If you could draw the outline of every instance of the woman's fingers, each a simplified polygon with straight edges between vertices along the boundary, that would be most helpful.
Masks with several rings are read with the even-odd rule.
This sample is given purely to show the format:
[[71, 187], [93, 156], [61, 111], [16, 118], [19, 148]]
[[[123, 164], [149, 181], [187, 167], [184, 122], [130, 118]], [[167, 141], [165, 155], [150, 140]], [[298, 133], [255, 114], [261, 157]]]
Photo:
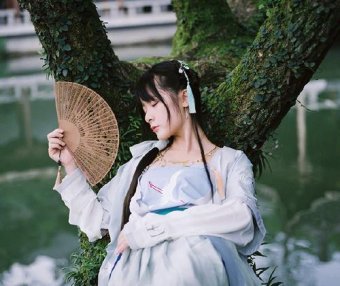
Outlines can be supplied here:
[[48, 149], [50, 153], [54, 154], [56, 150], [63, 150], [66, 144], [60, 139], [53, 137], [52, 136], [49, 140], [48, 145]]
[[49, 141], [50, 146], [52, 144], [58, 144], [62, 146], [65, 146], [66, 145], [65, 142], [60, 139], [53, 137], [55, 138], [50, 138]]
[[65, 146], [66, 145], [64, 141], [62, 140], [63, 136], [63, 130], [61, 129], [56, 129], [47, 135], [49, 148], [49, 151], [53, 153], [54, 149], [62, 150]]
[[127, 242], [126, 238], [123, 232], [121, 232], [118, 237], [117, 246], [115, 250], [116, 253], [121, 253], [125, 251], [125, 250], [129, 248], [129, 246]]
[[60, 158], [61, 153], [60, 153], [64, 148], [66, 144], [62, 141], [64, 131], [61, 129], [55, 129], [47, 135], [48, 143], [48, 151], [49, 155], [54, 161], [58, 161]]
[[48, 143], [48, 153], [50, 158], [56, 162], [60, 161], [63, 166], [65, 167], [66, 173], [70, 173], [72, 171], [77, 167], [74, 159], [73, 156], [67, 148], [66, 144], [63, 140], [64, 132], [62, 129], [55, 129], [47, 135]]
[[50, 140], [52, 138], [62, 138], [63, 136], [64, 131], [61, 129], [56, 129], [54, 130], [47, 135], [47, 139]]
[[129, 246], [122, 245], [118, 245], [116, 248], [115, 252], [118, 253], [123, 253], [128, 247]]
[[60, 145], [61, 144], [55, 143], [49, 143], [49, 148], [52, 152], [53, 149], [55, 149], [61, 150], [65, 147]]

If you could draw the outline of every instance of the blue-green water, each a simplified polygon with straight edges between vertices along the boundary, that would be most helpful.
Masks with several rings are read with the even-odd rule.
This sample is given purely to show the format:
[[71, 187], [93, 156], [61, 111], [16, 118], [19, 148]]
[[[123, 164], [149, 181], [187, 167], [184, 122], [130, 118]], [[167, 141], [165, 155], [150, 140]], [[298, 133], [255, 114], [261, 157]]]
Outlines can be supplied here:
[[[272, 154], [269, 160], [272, 171], [267, 169], [261, 178], [256, 181], [260, 207], [268, 230], [267, 243], [262, 250], [268, 257], [257, 262], [266, 266], [278, 266], [276, 272], [280, 281], [284, 281], [286, 285], [336, 285], [340, 278], [340, 178], [340, 105], [337, 108], [302, 112], [298, 125], [298, 109], [292, 109], [283, 121], [275, 135], [275, 139], [266, 145], [267, 152]], [[46, 134], [56, 126], [54, 101], [37, 99], [24, 104], [17, 101], [0, 104], [0, 213], [0, 272], [3, 285], [63, 285], [55, 270], [66, 264], [70, 255], [78, 246], [77, 229], [67, 223], [67, 210], [57, 194], [51, 190], [55, 177], [55, 164], [48, 159]], [[40, 65], [39, 56], [1, 61], [0, 66], [0, 78], [29, 73], [39, 73]], [[325, 79], [329, 82], [340, 84], [340, 69], [336, 64], [340, 58], [340, 46], [332, 49], [313, 79]], [[321, 98], [333, 100], [339, 98], [340, 88], [322, 92]], [[26, 70], [20, 72], [20, 66], [25, 66]], [[18, 281], [27, 281], [20, 284], [14, 284]], [[162, 53], [167, 54], [169, 46]], [[34, 281], [39, 276], [40, 282]]]

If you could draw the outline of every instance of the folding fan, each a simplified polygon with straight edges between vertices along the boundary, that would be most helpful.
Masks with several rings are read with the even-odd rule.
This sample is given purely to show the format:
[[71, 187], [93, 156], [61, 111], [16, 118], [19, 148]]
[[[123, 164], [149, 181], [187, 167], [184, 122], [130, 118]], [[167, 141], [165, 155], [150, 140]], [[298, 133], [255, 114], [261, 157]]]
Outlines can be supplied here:
[[76, 83], [59, 81], [55, 83], [55, 96], [56, 106], [59, 128], [64, 129], [64, 135], [63, 139], [76, 162], [78, 167], [82, 170], [88, 181], [92, 186], [101, 181], [108, 172], [112, 166], [118, 153], [119, 139], [119, 132], [117, 122], [114, 114], [109, 106], [101, 96], [94, 91], [82, 85]]

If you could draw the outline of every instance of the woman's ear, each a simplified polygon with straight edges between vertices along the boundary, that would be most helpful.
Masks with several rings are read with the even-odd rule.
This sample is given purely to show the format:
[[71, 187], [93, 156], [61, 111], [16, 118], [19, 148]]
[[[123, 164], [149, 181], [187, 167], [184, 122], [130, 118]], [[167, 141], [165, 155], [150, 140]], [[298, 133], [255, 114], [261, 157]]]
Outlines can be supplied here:
[[184, 90], [180, 91], [179, 98], [179, 102], [182, 107], [184, 107], [184, 108], [189, 106], [188, 101], [187, 91], [185, 88]]

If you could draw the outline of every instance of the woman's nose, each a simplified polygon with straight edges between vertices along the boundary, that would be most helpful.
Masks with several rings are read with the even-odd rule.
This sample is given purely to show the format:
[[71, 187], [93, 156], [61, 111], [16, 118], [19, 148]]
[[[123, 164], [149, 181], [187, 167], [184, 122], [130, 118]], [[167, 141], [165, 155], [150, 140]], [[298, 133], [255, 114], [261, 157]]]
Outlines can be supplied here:
[[150, 112], [145, 112], [145, 121], [148, 123], [150, 123], [152, 119]]

